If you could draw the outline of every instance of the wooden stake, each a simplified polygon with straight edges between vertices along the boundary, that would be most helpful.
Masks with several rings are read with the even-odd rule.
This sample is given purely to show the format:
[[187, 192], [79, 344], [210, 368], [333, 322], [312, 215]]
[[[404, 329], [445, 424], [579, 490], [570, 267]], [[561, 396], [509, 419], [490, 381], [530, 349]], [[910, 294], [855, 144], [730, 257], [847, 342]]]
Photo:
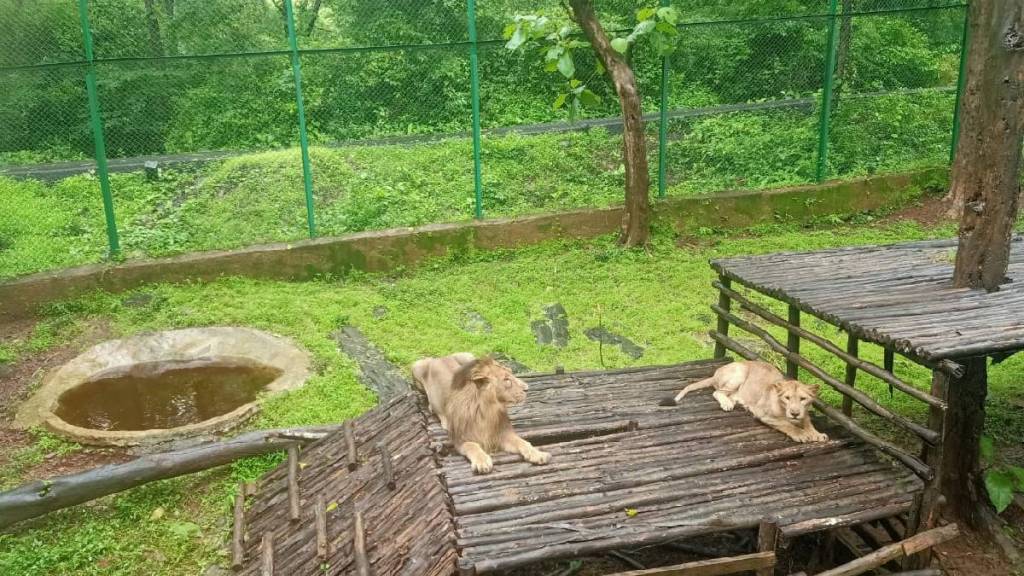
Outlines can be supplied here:
[[325, 501], [323, 495], [317, 495], [315, 513], [317, 546], [317, 555], [319, 559], [326, 560], [329, 554], [327, 530], [327, 514]]
[[273, 576], [274, 568], [273, 534], [268, 532], [263, 535], [262, 544], [262, 576]]
[[758, 574], [763, 574], [762, 570], [768, 570], [769, 575], [776, 561], [775, 554], [771, 552], [761, 552], [753, 554], [724, 558], [705, 560], [672, 566], [617, 573], [611, 576], [723, 576], [758, 570]]
[[919, 534], [897, 543], [891, 544], [861, 558], [856, 559], [842, 566], [818, 574], [818, 576], [856, 576], [882, 566], [890, 561], [929, 550], [934, 546], [945, 542], [959, 536], [959, 531], [956, 524], [951, 524], [940, 528], [936, 528]]
[[[774, 554], [777, 544], [779, 532], [777, 523], [766, 519], [761, 521], [758, 532], [757, 548], [759, 552], [770, 552]], [[773, 576], [773, 566], [765, 566], [756, 571], [757, 576]]]
[[239, 570], [243, 567], [244, 561], [244, 544], [243, 546], [245, 528], [244, 523], [245, 489], [245, 484], [239, 484], [237, 493], [234, 502], [234, 518], [232, 538], [232, 569]]
[[359, 467], [358, 456], [354, 436], [353, 424], [352, 424], [351, 420], [344, 422], [343, 428], [345, 441], [347, 449], [347, 456], [348, 460], [347, 465], [349, 471], [354, 471]]
[[299, 520], [300, 514], [299, 500], [300, 500], [298, 477], [299, 466], [298, 459], [298, 445], [293, 445], [288, 448], [288, 472], [287, 477], [290, 521], [295, 522]]
[[[856, 384], [857, 368], [856, 364], [847, 361], [845, 375], [845, 384], [853, 389]], [[848, 355], [854, 358], [858, 357], [859, 339], [854, 335], [849, 333], [848, 338], [846, 351]], [[853, 399], [844, 395], [842, 405], [842, 413], [847, 416], [852, 416], [852, 411]]]
[[392, 457], [385, 442], [381, 441], [377, 443], [377, 450], [378, 450], [381, 462], [381, 470], [385, 485], [391, 490], [396, 490], [396, 485], [392, 465]]
[[365, 530], [363, 517], [361, 512], [355, 511], [353, 535], [354, 540], [353, 545], [357, 576], [372, 576], [371, 568], [367, 553], [366, 547]]

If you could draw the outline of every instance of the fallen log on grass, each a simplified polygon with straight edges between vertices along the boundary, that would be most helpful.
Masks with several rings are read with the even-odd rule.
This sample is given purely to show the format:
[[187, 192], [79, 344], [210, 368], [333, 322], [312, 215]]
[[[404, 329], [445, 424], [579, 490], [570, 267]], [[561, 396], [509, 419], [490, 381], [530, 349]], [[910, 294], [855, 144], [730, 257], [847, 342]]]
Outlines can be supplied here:
[[239, 459], [284, 450], [298, 443], [311, 442], [339, 429], [339, 424], [291, 429], [278, 429], [255, 431], [230, 439], [171, 452], [146, 455], [125, 463], [104, 466], [76, 474], [37, 481], [0, 493], [0, 530], [19, 522], [158, 480], [167, 479], [193, 473], [231, 463]]

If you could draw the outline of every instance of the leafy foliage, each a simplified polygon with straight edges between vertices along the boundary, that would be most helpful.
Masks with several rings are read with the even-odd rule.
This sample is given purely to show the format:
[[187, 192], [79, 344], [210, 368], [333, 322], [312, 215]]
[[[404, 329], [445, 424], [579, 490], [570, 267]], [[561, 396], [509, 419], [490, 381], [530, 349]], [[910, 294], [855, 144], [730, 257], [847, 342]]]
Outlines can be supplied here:
[[1005, 511], [1013, 501], [1015, 492], [1024, 494], [1024, 467], [1014, 466], [1004, 461], [996, 450], [994, 440], [989, 436], [982, 436], [980, 443], [980, 455], [985, 469], [984, 474], [984, 484], [990, 501], [998, 513]]

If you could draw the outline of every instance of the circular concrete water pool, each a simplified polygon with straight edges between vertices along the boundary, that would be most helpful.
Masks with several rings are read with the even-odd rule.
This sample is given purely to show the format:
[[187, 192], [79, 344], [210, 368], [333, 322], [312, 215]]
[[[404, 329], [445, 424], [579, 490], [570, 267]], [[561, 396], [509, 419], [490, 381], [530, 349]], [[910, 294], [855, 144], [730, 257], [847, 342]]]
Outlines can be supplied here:
[[125, 446], [145, 444], [227, 430], [242, 423], [258, 411], [262, 395], [300, 387], [309, 376], [309, 356], [286, 339], [252, 329], [215, 327], [168, 331], [107, 342], [93, 347], [47, 376], [40, 390], [19, 411], [18, 422], [24, 426], [41, 425], [70, 439], [87, 444]]

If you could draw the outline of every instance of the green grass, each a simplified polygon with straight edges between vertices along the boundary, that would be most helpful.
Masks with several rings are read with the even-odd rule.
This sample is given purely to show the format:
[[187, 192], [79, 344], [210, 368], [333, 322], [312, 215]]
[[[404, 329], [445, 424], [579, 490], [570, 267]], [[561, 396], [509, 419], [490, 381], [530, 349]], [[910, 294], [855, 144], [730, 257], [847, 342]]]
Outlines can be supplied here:
[[[635, 361], [609, 346], [603, 349], [604, 367], [677, 362], [709, 357], [712, 349], [705, 332], [714, 322], [707, 306], [714, 298], [709, 257], [908, 240], [952, 235], [951, 227], [928, 229], [909, 222], [881, 226], [861, 224], [807, 229], [773, 224], [732, 236], [709, 235], [707, 247], [678, 249], [666, 232], [659, 232], [650, 251], [623, 251], [609, 237], [585, 242], [554, 242], [515, 251], [484, 252], [434, 261], [415, 271], [390, 275], [358, 275], [301, 283], [230, 279], [207, 284], [153, 285], [135, 291], [152, 295], [143, 306], [125, 304], [132, 295], [99, 294], [51, 307], [26, 341], [1, 340], [3, 347], [27, 351], [29, 340], [55, 347], [96, 321], [107, 323], [116, 335], [187, 326], [224, 325], [250, 326], [293, 338], [314, 354], [316, 373], [305, 388], [268, 400], [252, 428], [335, 422], [357, 415], [375, 404], [374, 396], [358, 383], [356, 366], [338, 351], [330, 333], [346, 322], [357, 325], [400, 366], [420, 356], [454, 351], [503, 352], [540, 371], [560, 364], [570, 370], [602, 367], [597, 344], [583, 336], [584, 329], [602, 324], [647, 348], [644, 357]], [[145, 574], [149, 576], [199, 574], [206, 565], [224, 560], [221, 552], [229, 531], [227, 520], [235, 482], [255, 477], [280, 460], [275, 456], [246, 460], [224, 470], [149, 485], [51, 516], [0, 537], [0, 574]], [[990, 432], [1004, 443], [1024, 435], [1024, 421], [1007, 401], [1021, 396], [1019, 378], [1024, 362], [1016, 357], [991, 369]], [[571, 340], [565, 349], [538, 346], [528, 326], [545, 304], [558, 301], [569, 311]], [[922, 408], [898, 393], [891, 401], [883, 383], [862, 377], [857, 385], [907, 416], [923, 418]], [[45, 435], [18, 457], [23, 471], [42, 454], [74, 447], [53, 442]], [[490, 333], [469, 333], [461, 327], [468, 310], [484, 315], [494, 327]], [[901, 360], [896, 371], [924, 387], [928, 374]], [[813, 359], [834, 373], [843, 372], [840, 363], [808, 347]], [[841, 337], [819, 322], [811, 321], [812, 330]], [[866, 345], [864, 354], [880, 363], [880, 350]], [[868, 419], [868, 425], [892, 437], [895, 431]], [[388, 309], [383, 317], [373, 315], [378, 306]], [[164, 516], [152, 518], [158, 508]]]

